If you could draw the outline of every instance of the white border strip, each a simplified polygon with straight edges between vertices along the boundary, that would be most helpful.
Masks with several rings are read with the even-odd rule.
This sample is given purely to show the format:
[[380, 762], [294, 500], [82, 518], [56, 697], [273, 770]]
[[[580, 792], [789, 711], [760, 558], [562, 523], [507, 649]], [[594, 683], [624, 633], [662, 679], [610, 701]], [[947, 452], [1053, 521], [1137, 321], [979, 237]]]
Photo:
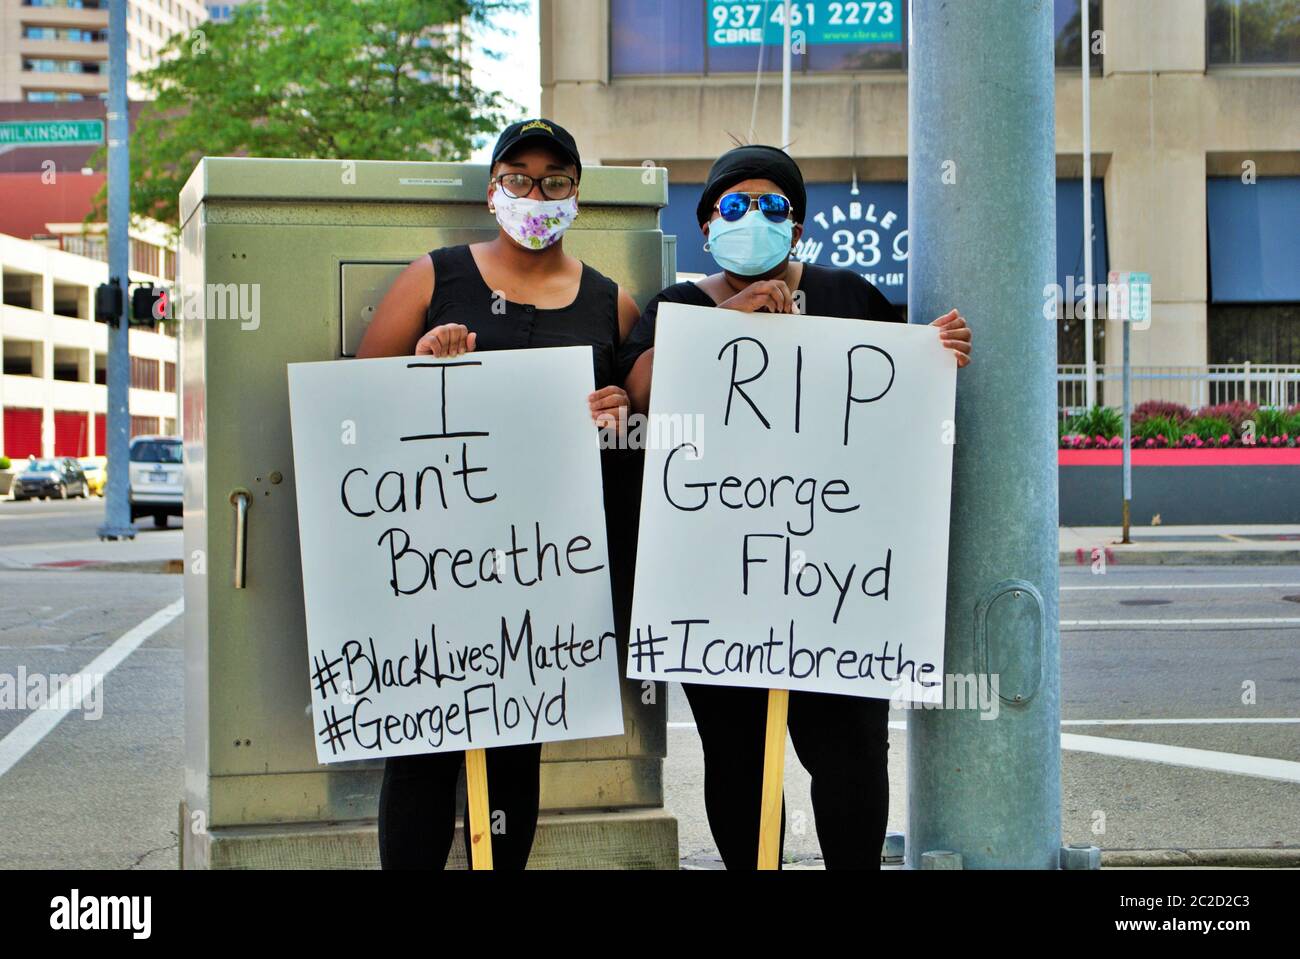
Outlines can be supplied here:
[[1061, 733], [1061, 748], [1104, 755], [1116, 758], [1137, 760], [1296, 783], [1300, 783], [1300, 762], [1177, 746], [1096, 736]]
[[1225, 626], [1263, 625], [1280, 626], [1300, 625], [1300, 617], [1252, 617], [1248, 618], [1231, 618], [1135, 619], [1081, 620], [1059, 620], [1060, 627], [1092, 627], [1109, 626], [1140, 627], [1163, 626]]

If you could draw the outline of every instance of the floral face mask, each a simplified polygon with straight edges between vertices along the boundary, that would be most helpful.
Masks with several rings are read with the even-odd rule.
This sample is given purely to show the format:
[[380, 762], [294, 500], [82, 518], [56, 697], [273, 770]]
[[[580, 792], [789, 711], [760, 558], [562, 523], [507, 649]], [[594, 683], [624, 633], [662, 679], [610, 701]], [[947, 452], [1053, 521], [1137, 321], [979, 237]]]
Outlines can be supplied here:
[[539, 250], [547, 248], [559, 240], [575, 219], [578, 212], [576, 196], [560, 200], [539, 200], [509, 197], [498, 185], [494, 192], [492, 201], [497, 221], [506, 233], [519, 244], [530, 249]]

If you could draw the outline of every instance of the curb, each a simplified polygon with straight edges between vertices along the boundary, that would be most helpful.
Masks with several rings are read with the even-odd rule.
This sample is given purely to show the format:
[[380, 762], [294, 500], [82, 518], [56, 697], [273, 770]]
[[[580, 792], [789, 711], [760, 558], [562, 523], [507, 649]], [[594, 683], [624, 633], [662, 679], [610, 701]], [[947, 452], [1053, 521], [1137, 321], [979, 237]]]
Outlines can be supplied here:
[[[1300, 565], [1300, 550], [1263, 550], [1253, 549], [1231, 550], [1133, 550], [1105, 547], [1105, 561], [1107, 565], [1146, 566], [1253, 566]], [[1059, 551], [1060, 566], [1092, 565], [1092, 550], [1079, 548], [1072, 551]]]
[[1194, 850], [1186, 849], [1114, 850], [1102, 850], [1102, 868], [1208, 867], [1213, 868], [1300, 868], [1300, 847], [1284, 848], [1231, 848]]
[[72, 572], [86, 571], [95, 572], [115, 572], [161, 574], [183, 574], [183, 561], [179, 559], [158, 559], [153, 560], [118, 561], [75, 560], [30, 564], [0, 563], [0, 569], [15, 571]]

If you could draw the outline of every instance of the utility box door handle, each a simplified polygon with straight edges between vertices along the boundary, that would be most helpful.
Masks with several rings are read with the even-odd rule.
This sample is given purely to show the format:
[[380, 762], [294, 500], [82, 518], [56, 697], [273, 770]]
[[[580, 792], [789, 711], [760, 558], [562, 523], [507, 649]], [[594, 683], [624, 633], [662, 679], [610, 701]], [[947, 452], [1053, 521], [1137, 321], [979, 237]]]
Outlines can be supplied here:
[[231, 493], [230, 501], [235, 508], [234, 568], [233, 583], [235, 589], [246, 589], [247, 532], [247, 519], [251, 497], [248, 491], [240, 489]]

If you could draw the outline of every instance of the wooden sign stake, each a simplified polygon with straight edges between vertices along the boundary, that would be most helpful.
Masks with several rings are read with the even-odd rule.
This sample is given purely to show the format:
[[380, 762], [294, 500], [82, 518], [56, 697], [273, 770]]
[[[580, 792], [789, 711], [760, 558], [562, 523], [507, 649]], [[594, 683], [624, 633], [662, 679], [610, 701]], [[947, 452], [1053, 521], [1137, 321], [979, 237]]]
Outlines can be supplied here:
[[780, 862], [780, 835], [783, 794], [783, 773], [789, 699], [789, 691], [784, 689], [770, 689], [768, 700], [757, 869], [762, 870], [777, 870]]
[[467, 827], [469, 832], [471, 855], [471, 869], [476, 870], [493, 870], [486, 758], [485, 749], [467, 749], [465, 753], [467, 808]]

